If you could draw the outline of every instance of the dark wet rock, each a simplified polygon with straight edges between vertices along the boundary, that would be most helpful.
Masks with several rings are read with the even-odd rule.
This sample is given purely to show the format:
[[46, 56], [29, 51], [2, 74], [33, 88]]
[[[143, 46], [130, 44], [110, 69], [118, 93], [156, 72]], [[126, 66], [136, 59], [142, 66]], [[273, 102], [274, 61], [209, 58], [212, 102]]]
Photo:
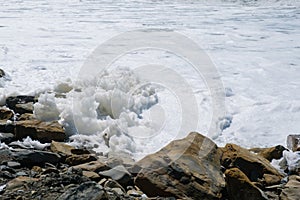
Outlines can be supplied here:
[[89, 171], [93, 172], [98, 173], [102, 171], [110, 169], [105, 163], [98, 160], [96, 161], [94, 161], [78, 165], [74, 166], [73, 168], [77, 169], [79, 168], [85, 171]]
[[253, 148], [248, 150], [254, 152], [270, 161], [272, 161], [274, 159], [279, 159], [283, 157], [283, 151], [287, 150], [286, 148], [280, 145], [278, 145], [273, 147], [267, 148]]
[[204, 136], [194, 132], [189, 134], [186, 138], [179, 140], [175, 140], [156, 153], [147, 156], [138, 162], [134, 170], [141, 169], [135, 179], [135, 183], [147, 196], [152, 197], [158, 196], [165, 197], [187, 198], [196, 199], [217, 199], [222, 197], [222, 191], [226, 185], [221, 170], [220, 159], [221, 155], [221, 151], [217, 148], [216, 144]]
[[[11, 109], [14, 110], [15, 113], [23, 114], [24, 113], [32, 113], [33, 108], [33, 104], [38, 101], [37, 100], [34, 96], [11, 96], [13, 97], [8, 97], [6, 100], [6, 106]], [[24, 105], [21, 105], [22, 104]]]
[[56, 121], [48, 122], [44, 122], [37, 120], [27, 120], [23, 121], [18, 121], [16, 124], [16, 131], [15, 129], [16, 138], [19, 139], [25, 138], [29, 136], [30, 138], [34, 140], [38, 140], [43, 143], [48, 143], [52, 141], [52, 140], [57, 141], [63, 141], [66, 139], [66, 135], [64, 130], [62, 126]]
[[6, 144], [10, 143], [15, 140], [15, 138], [14, 134], [10, 133], [0, 133], [0, 142], [6, 143]]
[[14, 115], [13, 111], [12, 111], [9, 109], [4, 107], [0, 107], [0, 120], [7, 120], [12, 119]]
[[5, 74], [4, 70], [0, 69], [0, 78], [4, 77], [5, 75]]
[[43, 174], [48, 174], [52, 173], [59, 174], [59, 170], [55, 168], [49, 168], [45, 169], [42, 173]]
[[232, 168], [225, 171], [226, 186], [228, 193], [229, 196], [231, 200], [248, 200], [252, 199], [259, 200], [266, 200], [267, 198], [265, 194], [257, 187], [253, 184], [243, 172], [237, 168]]
[[73, 148], [72, 150], [71, 148], [71, 153], [74, 154], [79, 155], [88, 154], [92, 153], [88, 150], [86, 149], [77, 149]]
[[6, 179], [12, 179], [16, 177], [16, 175], [7, 171], [0, 171], [0, 177]]
[[47, 163], [55, 164], [59, 163], [59, 162], [61, 158], [58, 154], [44, 151], [32, 150], [22, 150], [18, 151], [14, 151], [12, 154], [12, 155], [17, 162], [21, 163], [22, 167], [23, 166], [31, 167], [36, 165], [39, 166], [44, 166], [46, 162]]
[[59, 200], [77, 200], [82, 199], [97, 200], [106, 199], [105, 197], [105, 193], [102, 186], [94, 182], [90, 182], [92, 181], [81, 184], [77, 187], [69, 189], [58, 198], [56, 199]]
[[293, 151], [300, 151], [300, 135], [289, 135], [287, 138], [287, 145], [288, 149], [292, 150]]
[[65, 161], [67, 164], [73, 166], [82, 164], [87, 163], [92, 161], [96, 161], [98, 159], [94, 156], [89, 154], [85, 154], [83, 155], [72, 155], [67, 157]]
[[124, 166], [120, 165], [117, 166], [111, 169], [105, 171], [99, 172], [100, 175], [106, 177], [106, 178], [110, 178], [116, 181], [121, 184], [121, 185], [125, 187], [129, 185], [133, 185], [133, 181], [132, 176], [127, 170]]
[[284, 187], [280, 195], [280, 199], [283, 200], [299, 200], [300, 198], [300, 176], [293, 175], [289, 177], [289, 181], [288, 182]]
[[7, 133], [14, 133], [15, 126], [13, 122], [9, 120], [0, 120], [0, 132]]
[[237, 145], [233, 144], [227, 144], [224, 148], [220, 148], [223, 152], [221, 159], [221, 162], [224, 167], [228, 169], [231, 168], [235, 167], [240, 169], [252, 182], [256, 182], [263, 177], [264, 174], [270, 174], [275, 175], [282, 179], [283, 175], [276, 170], [270, 163], [268, 160]]

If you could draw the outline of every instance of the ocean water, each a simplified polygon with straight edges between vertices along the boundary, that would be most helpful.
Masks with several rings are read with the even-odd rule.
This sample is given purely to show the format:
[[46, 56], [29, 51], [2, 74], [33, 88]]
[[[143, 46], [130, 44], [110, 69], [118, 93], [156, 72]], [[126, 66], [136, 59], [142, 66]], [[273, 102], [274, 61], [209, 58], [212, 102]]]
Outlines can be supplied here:
[[[8, 95], [23, 94], [35, 94], [54, 89], [57, 93], [66, 93], [66, 98], [58, 98], [51, 94], [43, 94], [40, 98], [40, 103], [35, 105], [35, 115], [42, 120], [58, 119], [65, 127], [74, 145], [84, 145], [97, 151], [124, 151], [131, 154], [137, 159], [162, 147], [174, 138], [181, 137], [194, 130], [206, 135], [212, 124], [217, 126], [216, 134], [210, 135], [219, 146], [229, 142], [235, 143], [248, 147], [285, 144], [287, 134], [300, 133], [300, 1], [295, 0], [263, 1], [200, 1], [196, 0], [136, 1], [131, 0], [117, 1], [72, 1], [36, 1], [30, 0], [6, 1], [0, 0], [0, 67], [6, 71], [10, 78], [0, 80], [0, 95], [3, 100]], [[212, 97], [205, 78], [197, 75], [189, 63], [172, 53], [161, 50], [135, 50], [119, 57], [113, 62], [111, 70], [91, 79], [81, 79], [85, 61], [99, 46], [113, 37], [138, 29], [173, 30], [196, 42], [208, 56], [216, 69], [224, 89], [225, 117], [212, 122], [214, 114]], [[137, 73], [136, 67], [150, 64], [167, 66], [179, 75], [181, 81], [169, 79], [167, 83], [172, 83], [170, 87], [165, 87], [166, 83], [148, 86], [145, 81], [153, 71], [143, 71]], [[161, 81], [166, 78], [162, 69], [157, 75]], [[157, 41], [164, 41], [168, 38], [160, 37]], [[181, 130], [182, 123], [187, 127]], [[191, 90], [187, 92], [187, 84]]]

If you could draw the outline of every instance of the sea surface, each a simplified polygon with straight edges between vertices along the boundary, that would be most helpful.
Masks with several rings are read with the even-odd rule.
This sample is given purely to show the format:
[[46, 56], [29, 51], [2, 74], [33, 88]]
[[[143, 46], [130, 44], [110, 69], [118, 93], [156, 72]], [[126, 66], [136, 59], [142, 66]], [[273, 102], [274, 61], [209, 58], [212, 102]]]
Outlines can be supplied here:
[[[180, 128], [186, 108], [177, 99], [184, 93], [176, 94], [180, 89], [185, 90], [184, 84], [177, 83], [178, 91], [144, 87], [139, 90], [139, 95], [130, 94], [131, 103], [129, 107], [124, 101], [116, 102], [117, 115], [112, 116], [113, 109], [109, 103], [114, 100], [113, 94], [117, 91], [117, 95], [121, 98], [143, 82], [143, 73], [137, 79], [130, 68], [137, 65], [158, 64], [173, 67], [191, 87], [198, 107], [197, 126], [194, 130], [207, 135], [213, 117], [212, 98], [204, 78], [195, 74], [187, 62], [168, 52], [156, 50], [137, 50], [124, 55], [114, 62], [115, 70], [98, 78], [96, 82], [76, 83], [86, 60], [97, 47], [115, 36], [136, 30], [171, 30], [183, 35], [198, 44], [208, 56], [217, 70], [225, 92], [225, 117], [214, 123], [218, 125], [220, 130], [212, 137], [219, 146], [228, 142], [235, 143], [248, 147], [285, 144], [287, 134], [300, 133], [300, 0], [247, 1], [195, 0], [113, 0], [69, 0], [65, 1], [57, 0], [46, 1], [26, 0], [0, 0], [0, 67], [7, 72], [9, 78], [1, 80], [0, 96], [3, 100], [8, 95], [42, 93], [53, 88], [59, 91], [71, 87], [73, 92], [64, 100], [45, 95], [41, 97], [41, 104], [35, 107], [37, 114], [46, 112], [48, 108], [56, 108], [55, 113], [40, 115], [41, 119], [57, 119], [68, 128], [70, 135], [75, 134], [73, 145], [86, 145], [92, 143], [91, 147], [99, 150], [105, 147], [107, 151], [123, 150], [137, 158], [157, 150], [175, 138]], [[77, 110], [69, 106], [74, 99], [81, 102], [80, 106], [75, 103]], [[161, 115], [165, 120], [163, 130], [154, 126], [161, 126]], [[105, 142], [107, 133], [111, 143], [108, 148]], [[82, 89], [82, 95], [76, 95], [75, 88]], [[155, 129], [158, 135], [153, 136], [150, 129]], [[147, 139], [138, 138], [145, 132]], [[98, 91], [90, 92], [90, 85]], [[157, 39], [163, 41], [167, 39], [162, 37]], [[155, 110], [151, 115], [150, 108]], [[180, 133], [181, 137], [188, 133]]]

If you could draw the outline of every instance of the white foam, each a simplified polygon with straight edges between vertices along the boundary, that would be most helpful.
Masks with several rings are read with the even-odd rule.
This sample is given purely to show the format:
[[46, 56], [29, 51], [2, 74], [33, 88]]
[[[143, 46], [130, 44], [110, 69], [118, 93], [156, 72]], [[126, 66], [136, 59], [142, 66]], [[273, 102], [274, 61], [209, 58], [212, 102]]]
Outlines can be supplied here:
[[42, 150], [51, 145], [48, 143], [44, 143], [44, 144], [39, 142], [38, 140], [32, 140], [29, 136], [25, 138], [21, 141], [19, 141], [11, 142], [10, 145], [18, 145], [23, 146], [27, 148], [33, 149]]
[[43, 121], [49, 121], [58, 120], [59, 114], [55, 101], [55, 95], [54, 93], [50, 94], [48, 93], [44, 93], [46, 94], [41, 94], [38, 99], [38, 103], [35, 103], [34, 106], [34, 112], [33, 112], [36, 118]]

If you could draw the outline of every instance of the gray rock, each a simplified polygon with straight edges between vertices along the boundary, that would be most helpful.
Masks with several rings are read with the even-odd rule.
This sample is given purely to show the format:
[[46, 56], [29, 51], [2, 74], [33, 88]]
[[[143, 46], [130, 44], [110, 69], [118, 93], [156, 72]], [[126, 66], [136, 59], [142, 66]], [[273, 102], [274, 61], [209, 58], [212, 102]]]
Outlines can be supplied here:
[[288, 182], [284, 187], [280, 195], [280, 199], [283, 200], [299, 200], [300, 198], [300, 176], [293, 175], [289, 177], [289, 181]]
[[33, 166], [41, 166], [45, 165], [45, 163], [57, 164], [60, 160], [61, 158], [59, 154], [44, 151], [32, 150], [21, 150], [17, 151], [15, 150], [12, 154], [12, 155], [17, 162], [21, 163], [22, 166], [32, 167]]
[[68, 190], [59, 197], [58, 196], [57, 200], [78, 200], [82, 199], [97, 200], [106, 199], [104, 190], [103, 190], [102, 186], [94, 182], [90, 181], [82, 184], [75, 188], [72, 188]]
[[13, 168], [20, 168], [21, 166], [22, 165], [18, 162], [11, 161], [7, 162], [7, 166]]
[[117, 166], [109, 170], [103, 171], [98, 173], [101, 175], [105, 177], [110, 178], [116, 181], [122, 185], [122, 186], [126, 187], [134, 182], [132, 182], [132, 177], [131, 175], [124, 166], [120, 165]]
[[300, 135], [289, 135], [287, 138], [287, 145], [288, 149], [292, 150], [293, 151], [300, 151]]
[[10, 143], [11, 142], [15, 139], [15, 136], [11, 133], [0, 133], [0, 142], [6, 143]]
[[27, 176], [29, 175], [25, 172], [21, 171], [22, 172], [17, 172], [16, 174], [17, 178], [19, 176]]

